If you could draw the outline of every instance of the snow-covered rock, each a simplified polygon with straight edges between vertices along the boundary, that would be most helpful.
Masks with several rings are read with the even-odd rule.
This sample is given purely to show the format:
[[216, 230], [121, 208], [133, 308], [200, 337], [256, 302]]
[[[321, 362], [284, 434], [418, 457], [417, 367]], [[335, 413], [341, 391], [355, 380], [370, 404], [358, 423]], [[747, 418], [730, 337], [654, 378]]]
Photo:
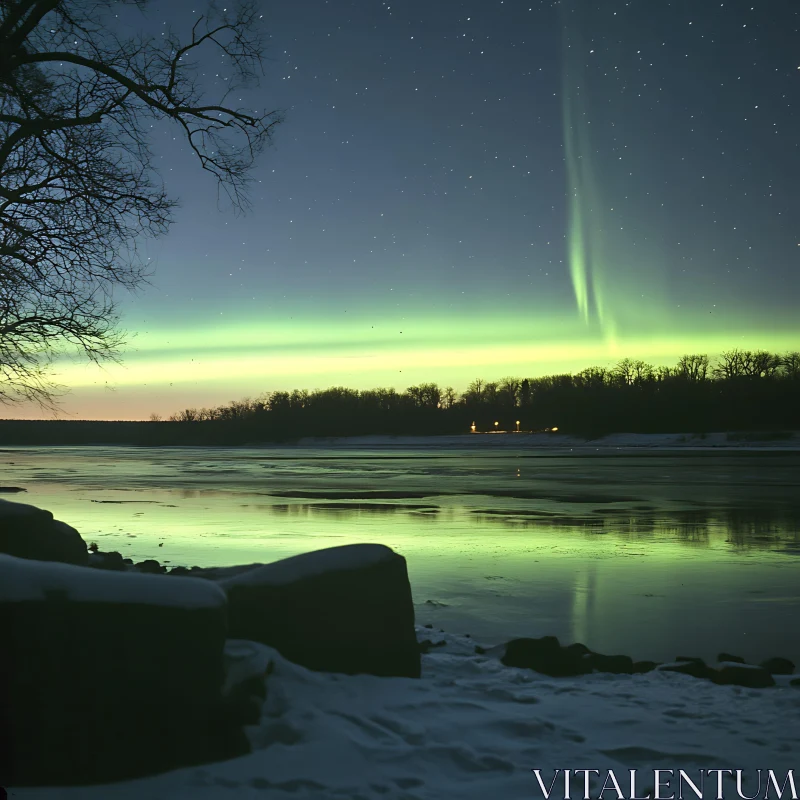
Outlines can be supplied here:
[[0, 705], [7, 713], [9, 750], [0, 761], [0, 785], [72, 785], [121, 780], [242, 753], [231, 745], [231, 730], [220, 724], [225, 718], [222, 696], [226, 626], [226, 600], [224, 592], [211, 581], [117, 572], [0, 556], [0, 649], [3, 655], [0, 671]]
[[764, 688], [774, 686], [776, 681], [768, 671], [760, 667], [752, 665], [727, 662], [722, 662], [718, 672], [711, 677], [716, 684], [741, 686], [751, 688]]
[[88, 563], [88, 553], [86, 544], [76, 529], [62, 522], [54, 519], [52, 513], [34, 506], [0, 499], [0, 552], [21, 558], [85, 565]]
[[792, 661], [783, 657], [773, 657], [761, 662], [760, 667], [773, 675], [790, 675], [794, 673], [795, 665]]
[[274, 647], [290, 660], [312, 669], [351, 674], [366, 673], [382, 676], [418, 677], [420, 673], [420, 654], [414, 630], [414, 610], [405, 559], [386, 546], [375, 544], [354, 544], [311, 552], [232, 574], [218, 581], [228, 594], [230, 637], [260, 642]]

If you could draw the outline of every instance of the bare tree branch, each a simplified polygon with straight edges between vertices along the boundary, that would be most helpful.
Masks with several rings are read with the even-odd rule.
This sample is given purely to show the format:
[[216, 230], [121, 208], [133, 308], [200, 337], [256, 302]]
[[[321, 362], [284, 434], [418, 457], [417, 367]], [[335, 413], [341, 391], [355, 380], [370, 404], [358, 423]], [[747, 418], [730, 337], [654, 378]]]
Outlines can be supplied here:
[[[260, 111], [230, 105], [229, 98], [240, 89], [255, 84], [262, 70], [263, 41], [256, 2], [245, 0], [229, 12], [211, 7], [196, 21], [185, 42], [169, 31], [165, 37], [123, 36], [109, 11], [124, 4], [145, 8], [145, 0], [0, 0], [0, 402], [31, 399], [51, 407], [59, 388], [48, 378], [55, 359], [71, 351], [96, 362], [117, 358], [122, 339], [114, 290], [133, 290], [147, 282], [148, 269], [137, 253], [137, 242], [167, 232], [176, 202], [167, 196], [153, 163], [148, 134], [154, 120], [177, 124], [203, 169], [214, 175], [236, 211], [246, 208], [251, 167], [283, 118], [280, 111]], [[199, 72], [200, 63], [217, 54], [228, 64], [220, 96], [211, 98]]]

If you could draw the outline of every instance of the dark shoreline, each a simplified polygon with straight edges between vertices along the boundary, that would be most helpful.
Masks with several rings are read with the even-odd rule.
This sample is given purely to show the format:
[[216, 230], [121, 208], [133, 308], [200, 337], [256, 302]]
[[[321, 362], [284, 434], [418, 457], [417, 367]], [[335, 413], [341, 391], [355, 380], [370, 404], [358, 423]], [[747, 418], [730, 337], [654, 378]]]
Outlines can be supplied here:
[[[459, 448], [497, 453], [514, 448], [516, 458], [560, 457], [577, 455], [583, 458], [606, 457], [612, 452], [627, 456], [645, 457], [674, 451], [686, 456], [704, 457], [724, 452], [753, 455], [787, 455], [800, 452], [800, 430], [725, 430], [702, 433], [679, 431], [607, 431], [588, 434], [576, 431], [528, 431], [491, 434], [472, 434], [461, 431], [378, 432], [336, 433], [315, 436], [271, 434], [253, 438], [252, 432], [224, 426], [179, 422], [64, 420], [0, 420], [0, 448], [33, 447], [138, 447], [146, 448], [177, 447], [338, 449], [448, 449]], [[632, 437], [630, 442], [606, 441], [617, 436]], [[654, 436], [671, 438], [664, 442], [652, 441]], [[436, 453], [414, 458], [435, 458], [441, 456]], [[385, 454], [382, 458], [402, 458], [406, 456]]]

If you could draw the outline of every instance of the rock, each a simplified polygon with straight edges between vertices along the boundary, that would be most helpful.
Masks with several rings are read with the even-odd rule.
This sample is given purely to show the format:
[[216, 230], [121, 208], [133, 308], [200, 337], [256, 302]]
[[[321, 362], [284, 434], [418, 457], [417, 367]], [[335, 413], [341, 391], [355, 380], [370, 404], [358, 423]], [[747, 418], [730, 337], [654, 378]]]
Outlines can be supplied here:
[[795, 678], [791, 680], [790, 679], [789, 685], [792, 686], [800, 687], [800, 678]]
[[744, 658], [724, 652], [720, 652], [717, 657], [717, 661], [720, 662], [735, 663], [744, 664], [746, 663]]
[[157, 560], [151, 559], [147, 559], [134, 565], [139, 572], [146, 574], [162, 574], [166, 573], [166, 567], [163, 567]]
[[41, 561], [53, 561], [85, 566], [88, 562], [88, 553], [86, 543], [75, 529], [65, 523], [54, 519], [51, 512], [29, 505], [4, 500], [0, 500], [0, 554]]
[[692, 676], [698, 678], [710, 679], [715, 674], [715, 670], [709, 667], [700, 659], [686, 659], [672, 663], [662, 664], [657, 667], [657, 671], [662, 671], [675, 672]]
[[109, 553], [99, 552], [94, 552], [89, 555], [89, 566], [93, 568], [116, 571], [125, 571], [126, 567], [123, 557], [119, 552], [114, 551]]
[[18, 487], [2, 486], [0, 489], [0, 493], [18, 493], [28, 491], [24, 488]]
[[727, 662], [712, 677], [713, 682], [722, 685], [734, 685], [752, 688], [763, 688], [775, 685], [775, 681], [767, 670], [753, 665], [741, 664], [733, 662]]
[[229, 603], [230, 637], [260, 642], [272, 646], [289, 660], [315, 670], [352, 674], [365, 673], [383, 676], [420, 677], [421, 662], [414, 624], [414, 610], [405, 559], [386, 546], [374, 544], [353, 544], [313, 552], [232, 574], [217, 582], [227, 592]]
[[593, 653], [589, 653], [584, 658], [588, 662], [592, 669], [602, 672], [618, 674], [633, 674], [633, 662], [630, 657], [623, 655], [618, 655], [612, 656]]
[[168, 574], [171, 575], [181, 575], [185, 576], [190, 575], [190, 570], [185, 567], [179, 566], [171, 568]]
[[579, 650], [561, 647], [557, 638], [552, 636], [539, 638], [522, 638], [510, 641], [505, 646], [505, 652], [501, 659], [502, 663], [507, 666], [526, 668], [554, 677], [562, 677], [588, 674], [593, 669]]
[[259, 722], [261, 714], [261, 707], [266, 697], [265, 676], [252, 676], [240, 682], [234, 686], [225, 694], [222, 707], [224, 714], [230, 718], [237, 725], [253, 725]]
[[577, 642], [564, 647], [564, 650], [577, 655], [580, 656], [591, 654], [592, 652], [587, 646], [581, 643]]
[[419, 642], [418, 645], [421, 653], [424, 654], [428, 653], [432, 648], [438, 647], [446, 645], [446, 640], [442, 640], [435, 642], [426, 638], [425, 640]]
[[643, 661], [638, 661], [633, 663], [633, 674], [643, 674], [652, 671], [660, 665], [656, 662], [645, 660]]
[[220, 729], [226, 629], [226, 599], [220, 588], [209, 582], [186, 578], [168, 581], [156, 576], [103, 570], [0, 556], [0, 616], [3, 620], [3, 658], [0, 662], [0, 705], [14, 735], [0, 762], [0, 786], [66, 786], [120, 781], [222, 758], [221, 737], [228, 735]]
[[689, 662], [704, 665], [705, 663], [703, 659], [697, 657], [679, 656], [675, 656], [675, 662]]
[[795, 668], [795, 664], [786, 658], [778, 657], [773, 657], [761, 662], [760, 667], [773, 675], [790, 675], [794, 673]]

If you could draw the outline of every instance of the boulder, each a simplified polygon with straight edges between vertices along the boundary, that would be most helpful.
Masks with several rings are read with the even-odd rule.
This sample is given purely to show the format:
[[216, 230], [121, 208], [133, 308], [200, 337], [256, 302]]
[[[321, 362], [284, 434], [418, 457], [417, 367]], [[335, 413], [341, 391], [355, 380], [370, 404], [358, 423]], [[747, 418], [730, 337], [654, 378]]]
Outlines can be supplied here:
[[673, 663], [661, 664], [656, 669], [660, 671], [675, 672], [692, 676], [698, 678], [710, 679], [715, 674], [715, 670], [707, 666], [701, 659], [691, 658], [686, 658], [683, 660], [677, 660]]
[[260, 642], [272, 646], [289, 660], [314, 670], [353, 674], [366, 673], [381, 676], [420, 677], [421, 661], [414, 625], [414, 610], [405, 559], [386, 546], [375, 544], [354, 544], [325, 549], [240, 571], [232, 570], [218, 583], [228, 594], [230, 637]]
[[552, 636], [539, 638], [522, 638], [509, 641], [505, 646], [505, 652], [501, 659], [502, 663], [507, 666], [526, 668], [554, 677], [563, 677], [587, 674], [592, 671], [591, 665], [580, 648], [562, 648], [557, 638]]
[[579, 656], [583, 656], [591, 654], [592, 652], [587, 646], [579, 642], [576, 642], [565, 647], [564, 649], [569, 652], [574, 653]]
[[0, 556], [0, 617], [3, 621], [0, 670], [0, 704], [8, 724], [0, 767], [0, 785], [80, 785], [124, 780], [212, 760], [229, 751], [230, 732], [221, 727], [226, 629], [226, 599], [223, 591], [211, 582], [188, 578], [169, 579], [129, 572], [117, 572]]
[[772, 675], [790, 675], [794, 673], [795, 668], [795, 664], [788, 659], [781, 657], [774, 657], [766, 660], [760, 664], [760, 667], [768, 672]]
[[591, 653], [584, 657], [588, 662], [592, 669], [602, 672], [618, 674], [633, 674], [634, 668], [634, 664], [632, 660], [629, 656], [621, 655], [610, 656], [595, 653]]
[[[443, 639], [435, 642], [429, 639], [425, 639], [418, 642], [418, 646], [421, 653], [426, 654], [430, 652], [433, 648], [445, 646], [448, 643]], [[481, 654], [479, 651], [484, 650], [477, 645], [474, 652]]]
[[713, 682], [722, 685], [733, 685], [751, 688], [763, 688], [774, 686], [775, 682], [772, 676], [767, 670], [757, 666], [724, 661], [717, 672], [712, 677]]
[[126, 566], [123, 557], [119, 552], [115, 551], [109, 553], [96, 551], [90, 553], [88, 566], [99, 569], [115, 571], [126, 571]]
[[0, 500], [0, 554], [42, 561], [53, 561], [85, 566], [88, 562], [88, 553], [86, 543], [75, 529], [65, 523], [54, 519], [51, 512], [26, 504]]
[[633, 662], [633, 674], [643, 674], [654, 670], [660, 665], [656, 662], [647, 660]]
[[166, 567], [163, 567], [156, 559], [147, 559], [135, 564], [135, 568], [141, 573], [150, 574], [163, 574], [167, 572]]
[[705, 663], [703, 659], [698, 657], [684, 656], [675, 656], [675, 662], [689, 662], [697, 664], [704, 665]]
[[746, 663], [744, 658], [724, 652], [720, 652], [717, 657], [717, 661], [720, 662], [735, 663], [744, 664]]

